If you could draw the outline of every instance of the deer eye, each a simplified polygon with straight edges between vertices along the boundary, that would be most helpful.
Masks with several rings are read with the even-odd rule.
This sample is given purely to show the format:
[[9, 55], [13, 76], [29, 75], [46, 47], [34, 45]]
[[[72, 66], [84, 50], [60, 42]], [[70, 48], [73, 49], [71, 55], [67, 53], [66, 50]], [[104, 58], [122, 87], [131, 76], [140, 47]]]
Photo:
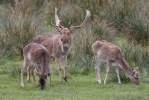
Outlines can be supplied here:
[[62, 37], [61, 40], [62, 41], [63, 41]]

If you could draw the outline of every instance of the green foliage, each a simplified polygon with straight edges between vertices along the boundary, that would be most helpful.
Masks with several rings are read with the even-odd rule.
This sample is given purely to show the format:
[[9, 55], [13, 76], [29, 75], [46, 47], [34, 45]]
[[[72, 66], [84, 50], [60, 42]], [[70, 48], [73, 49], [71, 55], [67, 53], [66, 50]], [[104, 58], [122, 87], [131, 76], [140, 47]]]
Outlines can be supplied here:
[[2, 57], [14, 59], [14, 58], [19, 59], [22, 57], [22, 50], [24, 46], [29, 42], [27, 41], [36, 34], [40, 32], [41, 32], [42, 20], [43, 11], [45, 6], [45, 2], [43, 0], [42, 2], [38, 0], [33, 1], [29, 0], [24, 0], [17, 2], [19, 1], [15, 0], [15, 2], [14, 6], [7, 5], [5, 6], [1, 6], [0, 11], [0, 26], [1, 24], [0, 33], [1, 33], [0, 36], [0, 57]]
[[[142, 46], [146, 46], [148, 44], [149, 40], [149, 31], [148, 16], [149, 14], [147, 8], [148, 10], [148, 4], [149, 2], [147, 1], [140, 0], [142, 1], [134, 0], [132, 0], [134, 1], [133, 4], [128, 3], [127, 7], [128, 5], [129, 7], [129, 12], [125, 17], [125, 26], [123, 30], [125, 32], [127, 32], [127, 36], [131, 42], [134, 42], [136, 44], [141, 44]], [[138, 5], [140, 6], [137, 6]]]
[[149, 33], [148, 35], [149, 30], [148, 18], [148, 12], [149, 2], [145, 0], [130, 0], [132, 1], [124, 0], [112, 0], [108, 1], [98, 0], [78, 0], [78, 3], [81, 7], [86, 9], [90, 9], [92, 14], [92, 20], [96, 19], [97, 18], [101, 20], [104, 20], [109, 23], [117, 30], [120, 32], [124, 33], [123, 37], [124, 36], [128, 37], [130, 42], [132, 42], [136, 44], [142, 44], [140, 45], [145, 46], [148, 44], [149, 40]]

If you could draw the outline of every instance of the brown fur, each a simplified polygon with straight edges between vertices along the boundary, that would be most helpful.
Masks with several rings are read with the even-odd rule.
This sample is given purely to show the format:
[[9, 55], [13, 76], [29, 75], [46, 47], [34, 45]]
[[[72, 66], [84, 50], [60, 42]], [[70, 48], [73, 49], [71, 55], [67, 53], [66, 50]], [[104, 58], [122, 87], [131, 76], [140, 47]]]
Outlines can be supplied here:
[[65, 28], [61, 26], [60, 25], [61, 19], [60, 21], [57, 15], [57, 8], [55, 8], [55, 17], [56, 25], [54, 25], [57, 29], [60, 34], [54, 35], [39, 35], [33, 38], [28, 42], [31, 43], [38, 43], [42, 45], [48, 49], [52, 57], [53, 56], [55, 59], [56, 63], [58, 67], [59, 72], [60, 82], [62, 82], [62, 77], [61, 72], [62, 68], [61, 67], [61, 62], [64, 66], [64, 80], [67, 81], [66, 68], [67, 59], [67, 55], [68, 55], [71, 49], [72, 35], [71, 35], [74, 30], [82, 27], [86, 22], [90, 16], [90, 11], [86, 10], [87, 13], [85, 19], [81, 25], [79, 26], [72, 26], [68, 28]]
[[[101, 82], [99, 74], [100, 68], [99, 69], [101, 62], [105, 61], [107, 64], [106, 77], [104, 83], [105, 85], [106, 83], [106, 82], [109, 70], [110, 70], [110, 65], [112, 64], [119, 65], [130, 79], [133, 83], [138, 84], [139, 84], [138, 75], [138, 68], [133, 69], [131, 68], [130, 67], [127, 63], [119, 47], [111, 43], [104, 40], [100, 41], [95, 41], [97, 42], [93, 43], [92, 48], [94, 55], [96, 63], [95, 65], [96, 75], [96, 79], [100, 84]], [[119, 75], [119, 70], [116, 66], [115, 68], [117, 75], [118, 79], [118, 83], [121, 83]]]
[[[36, 67], [36, 68], [41, 70], [39, 71], [38, 72], [39, 80], [41, 87], [42, 91], [44, 88], [46, 83], [47, 77], [50, 72], [50, 67], [49, 69], [50, 61], [50, 54], [48, 50], [43, 46], [39, 44], [35, 43], [30, 43], [24, 47], [23, 50], [24, 62], [23, 66], [21, 70], [21, 84], [23, 88], [24, 86], [23, 76], [25, 68], [28, 66]], [[50, 78], [50, 84], [52, 84], [51, 81], [51, 75]]]

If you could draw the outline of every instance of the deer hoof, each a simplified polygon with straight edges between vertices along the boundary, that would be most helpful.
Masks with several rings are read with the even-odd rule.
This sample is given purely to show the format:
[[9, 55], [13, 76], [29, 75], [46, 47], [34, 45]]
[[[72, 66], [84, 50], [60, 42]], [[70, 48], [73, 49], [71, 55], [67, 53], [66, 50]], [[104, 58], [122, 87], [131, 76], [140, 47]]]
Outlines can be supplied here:
[[63, 83], [62, 79], [60, 82], [61, 83]]
[[54, 87], [54, 85], [52, 84], [50, 84], [50, 87]]
[[102, 82], [98, 80], [97, 83], [101, 83]]
[[29, 81], [28, 79], [27, 82], [31, 83], [30, 79]]
[[34, 82], [35, 85], [37, 85], [37, 82]]
[[104, 82], [104, 85], [106, 85], [106, 82]]
[[21, 83], [21, 85], [24, 89], [24, 84]]
[[65, 82], [67, 82], [68, 81], [66, 75], [64, 78]]
[[123, 83], [118, 83], [120, 85]]

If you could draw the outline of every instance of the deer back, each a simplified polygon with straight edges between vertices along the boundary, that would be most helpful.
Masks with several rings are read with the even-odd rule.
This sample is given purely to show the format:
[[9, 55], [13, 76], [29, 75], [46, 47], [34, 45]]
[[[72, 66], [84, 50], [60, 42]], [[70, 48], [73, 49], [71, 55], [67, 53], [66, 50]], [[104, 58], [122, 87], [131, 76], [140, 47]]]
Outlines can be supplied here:
[[35, 43], [30, 43], [24, 47], [23, 51], [24, 59], [30, 63], [31, 65], [40, 66], [42, 70], [41, 69], [41, 74], [47, 74], [49, 72], [50, 54], [48, 50], [43, 46], [39, 44]]
[[119, 47], [114, 45], [114, 44], [108, 42], [104, 40], [100, 41], [95, 41], [97, 42], [93, 43], [92, 48], [94, 55], [99, 59], [103, 60], [116, 61], [116, 59], [121, 58], [123, 58], [121, 51]]
[[70, 52], [71, 48], [71, 38], [72, 38], [70, 33], [62, 33], [64, 34], [52, 35], [39, 35], [33, 38], [28, 42], [31, 43], [38, 43], [42, 45], [48, 49], [51, 55], [51, 56], [58, 57], [65, 56]]

